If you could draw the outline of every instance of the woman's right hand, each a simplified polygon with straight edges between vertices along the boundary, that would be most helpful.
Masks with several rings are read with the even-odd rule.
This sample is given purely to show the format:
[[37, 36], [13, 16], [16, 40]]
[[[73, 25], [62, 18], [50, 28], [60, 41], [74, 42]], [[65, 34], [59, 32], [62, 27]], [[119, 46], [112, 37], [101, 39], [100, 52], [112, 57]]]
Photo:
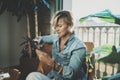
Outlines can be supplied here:
[[41, 41], [41, 37], [40, 36], [35, 38], [34, 37], [33, 41], [38, 43], [38, 45]]

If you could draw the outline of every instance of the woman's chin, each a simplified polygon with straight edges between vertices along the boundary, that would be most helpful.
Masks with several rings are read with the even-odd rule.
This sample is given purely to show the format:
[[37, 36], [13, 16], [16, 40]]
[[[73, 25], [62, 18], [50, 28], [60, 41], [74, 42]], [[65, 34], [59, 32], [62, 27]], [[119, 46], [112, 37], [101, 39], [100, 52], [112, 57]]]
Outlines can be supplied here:
[[59, 38], [60, 37], [63, 36], [58, 34]]

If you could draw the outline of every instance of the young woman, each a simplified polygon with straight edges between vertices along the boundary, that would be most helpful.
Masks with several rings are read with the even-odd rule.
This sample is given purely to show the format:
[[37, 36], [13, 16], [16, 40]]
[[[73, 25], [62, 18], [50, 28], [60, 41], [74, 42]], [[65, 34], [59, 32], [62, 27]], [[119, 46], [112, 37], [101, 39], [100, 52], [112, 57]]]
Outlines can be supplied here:
[[[83, 65], [86, 54], [86, 48], [83, 42], [78, 39], [72, 31], [73, 25], [73, 18], [70, 12], [68, 11], [58, 11], [53, 17], [52, 21], [52, 25], [54, 28], [57, 34], [50, 35], [46, 36], [40, 36], [35, 38], [35, 39], [33, 40], [38, 41], [39, 44], [41, 40], [42, 42], [47, 43], [52, 43], [52, 59], [46, 58], [46, 54], [45, 56], [44, 53], [44, 52], [36, 50], [36, 52], [40, 52], [39, 57], [40, 61], [44, 62], [47, 65], [53, 69], [46, 75], [43, 74], [39, 72], [33, 72], [28, 75], [26, 79], [27, 80], [88, 80], [85, 78], [83, 79]], [[42, 52], [43, 54], [41, 54]]]

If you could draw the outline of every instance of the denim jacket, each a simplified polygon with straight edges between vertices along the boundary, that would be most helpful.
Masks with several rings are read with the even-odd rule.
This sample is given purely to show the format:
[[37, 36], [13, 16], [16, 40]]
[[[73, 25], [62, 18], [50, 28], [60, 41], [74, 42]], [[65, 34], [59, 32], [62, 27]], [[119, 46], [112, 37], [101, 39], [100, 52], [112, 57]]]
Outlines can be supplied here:
[[57, 71], [53, 70], [49, 73], [48, 72], [48, 77], [53, 78], [55, 78], [55, 80], [83, 80], [82, 77], [82, 73], [81, 68], [82, 70], [82, 64], [86, 55], [86, 48], [85, 44], [76, 37], [75, 34], [72, 34], [70, 38], [66, 41], [64, 50], [60, 51], [59, 48], [60, 50], [59, 45], [59, 38], [57, 34], [52, 34], [54, 35], [45, 36], [41, 36], [41, 40], [45, 43], [52, 43], [52, 57], [54, 60], [62, 65], [63, 65], [63, 69], [62, 74], [58, 74]]

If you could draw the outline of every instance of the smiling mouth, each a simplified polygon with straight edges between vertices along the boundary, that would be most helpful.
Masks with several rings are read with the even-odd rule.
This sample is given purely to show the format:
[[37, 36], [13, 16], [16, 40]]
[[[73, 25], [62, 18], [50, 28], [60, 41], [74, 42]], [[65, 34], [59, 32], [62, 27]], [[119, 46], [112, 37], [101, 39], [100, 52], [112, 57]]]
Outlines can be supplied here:
[[60, 32], [56, 32], [59, 34], [60, 34]]

